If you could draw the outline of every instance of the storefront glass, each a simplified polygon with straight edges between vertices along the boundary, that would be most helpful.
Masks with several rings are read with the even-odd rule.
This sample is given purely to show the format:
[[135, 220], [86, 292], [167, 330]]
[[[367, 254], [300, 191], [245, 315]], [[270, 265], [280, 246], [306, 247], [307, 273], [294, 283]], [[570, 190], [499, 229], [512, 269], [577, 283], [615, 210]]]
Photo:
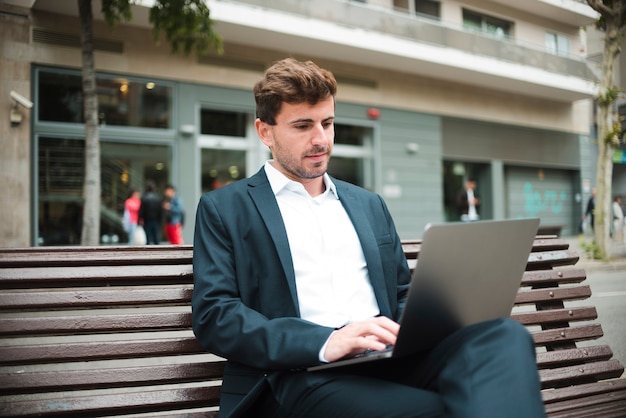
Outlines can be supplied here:
[[[123, 126], [168, 129], [172, 128], [172, 100], [173, 90], [171, 86], [156, 82], [134, 80], [123, 77], [109, 77], [98, 75], [96, 81], [98, 104], [99, 119], [101, 126]], [[40, 69], [38, 73], [38, 121], [49, 122], [83, 123], [84, 119], [83, 114], [83, 98], [80, 73], [73, 71], [64, 71]]]
[[[37, 214], [38, 228], [37, 245], [79, 245], [82, 226], [83, 184], [85, 171], [84, 152], [84, 141], [80, 139], [41, 137], [38, 142], [38, 160], [37, 185], [38, 191]], [[124, 202], [134, 188], [142, 192], [147, 179], [157, 183], [158, 192], [162, 192], [168, 181], [172, 156], [170, 147], [162, 145], [117, 143], [115, 142], [101, 142], [101, 184], [102, 188], [101, 211], [101, 244], [112, 244], [128, 242], [128, 238], [122, 228], [122, 219]]]

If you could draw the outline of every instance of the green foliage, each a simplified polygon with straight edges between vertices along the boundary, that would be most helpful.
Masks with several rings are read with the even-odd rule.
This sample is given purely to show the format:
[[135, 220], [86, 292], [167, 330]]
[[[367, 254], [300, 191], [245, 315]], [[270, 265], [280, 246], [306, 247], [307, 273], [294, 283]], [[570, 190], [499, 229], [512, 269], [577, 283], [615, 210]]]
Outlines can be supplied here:
[[131, 2], [130, 0], [102, 0], [101, 10], [104, 16], [106, 21], [109, 25], [112, 28], [119, 23], [123, 21], [129, 21], [132, 19]]
[[587, 256], [588, 258], [595, 259], [602, 259], [602, 255], [600, 251], [599, 246], [593, 240], [589, 242], [587, 242], [582, 236], [580, 239], [580, 243], [581, 247]]
[[614, 86], [610, 86], [604, 94], [599, 96], [598, 99], [598, 103], [601, 105], [609, 106], [615, 102], [621, 92], [621, 88]]
[[222, 53], [222, 38], [212, 30], [213, 22], [210, 18], [210, 11], [203, 0], [158, 0], [150, 11], [149, 19], [153, 26], [153, 32], [156, 42], [159, 43], [159, 33], [163, 32], [175, 53], [181, 51], [187, 56], [194, 50], [200, 56], [213, 48]]
[[612, 127], [612, 129], [607, 132], [604, 138], [605, 143], [610, 146], [617, 149], [620, 145], [622, 134], [621, 123], [615, 122]]
[[[210, 11], [203, 0], [156, 0], [154, 6], [150, 9], [149, 20], [152, 25], [155, 42], [159, 43], [161, 31], [164, 33], [173, 53], [181, 52], [185, 55], [189, 55], [193, 50], [199, 55], [203, 55], [213, 48], [219, 53], [223, 53], [223, 46], [221, 36], [213, 30], [214, 23], [210, 18]], [[132, 5], [138, 3], [139, 0], [102, 0], [102, 12], [108, 24], [113, 27], [119, 23], [132, 20]]]

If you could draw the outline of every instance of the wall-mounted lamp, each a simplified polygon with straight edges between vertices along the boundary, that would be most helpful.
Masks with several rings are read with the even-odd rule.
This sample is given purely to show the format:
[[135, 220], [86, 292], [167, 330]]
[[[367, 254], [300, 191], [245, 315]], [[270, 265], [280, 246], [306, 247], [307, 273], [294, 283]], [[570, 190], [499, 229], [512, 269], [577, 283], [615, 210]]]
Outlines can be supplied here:
[[180, 133], [184, 136], [188, 137], [194, 135], [195, 131], [195, 125], [191, 124], [185, 124], [180, 126]]
[[407, 143], [406, 145], [406, 149], [407, 153], [411, 154], [415, 154], [419, 152], [419, 144], [415, 143]]
[[22, 115], [18, 109], [18, 103], [28, 109], [32, 108], [33, 104], [30, 100], [16, 92], [12, 90], [10, 93], [10, 97], [15, 101], [15, 105], [12, 108], [10, 112], [10, 118], [11, 126], [19, 126], [22, 121]]

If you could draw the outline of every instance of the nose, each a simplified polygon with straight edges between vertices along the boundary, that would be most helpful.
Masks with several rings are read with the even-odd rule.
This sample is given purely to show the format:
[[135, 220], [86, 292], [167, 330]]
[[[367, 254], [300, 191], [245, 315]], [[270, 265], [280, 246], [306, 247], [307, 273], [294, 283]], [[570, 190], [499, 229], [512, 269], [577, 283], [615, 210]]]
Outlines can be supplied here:
[[312, 130], [311, 141], [311, 145], [318, 145], [327, 144], [330, 138], [328, 136], [332, 132], [327, 128], [326, 128], [321, 124], [316, 124]]

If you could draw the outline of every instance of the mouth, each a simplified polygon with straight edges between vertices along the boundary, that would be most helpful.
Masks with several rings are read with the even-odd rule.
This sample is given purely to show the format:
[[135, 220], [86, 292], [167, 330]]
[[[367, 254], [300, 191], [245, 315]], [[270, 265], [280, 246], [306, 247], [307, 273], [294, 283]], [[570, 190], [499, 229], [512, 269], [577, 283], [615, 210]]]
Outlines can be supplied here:
[[323, 153], [309, 154], [305, 156], [305, 158], [315, 163], [323, 162], [323, 161], [327, 159], [327, 153], [325, 152]]
[[317, 148], [319, 149], [314, 149], [309, 152], [309, 153], [305, 154], [305, 158], [313, 161], [316, 162], [322, 161], [327, 158], [328, 154], [328, 150], [323, 148], [321, 149]]

